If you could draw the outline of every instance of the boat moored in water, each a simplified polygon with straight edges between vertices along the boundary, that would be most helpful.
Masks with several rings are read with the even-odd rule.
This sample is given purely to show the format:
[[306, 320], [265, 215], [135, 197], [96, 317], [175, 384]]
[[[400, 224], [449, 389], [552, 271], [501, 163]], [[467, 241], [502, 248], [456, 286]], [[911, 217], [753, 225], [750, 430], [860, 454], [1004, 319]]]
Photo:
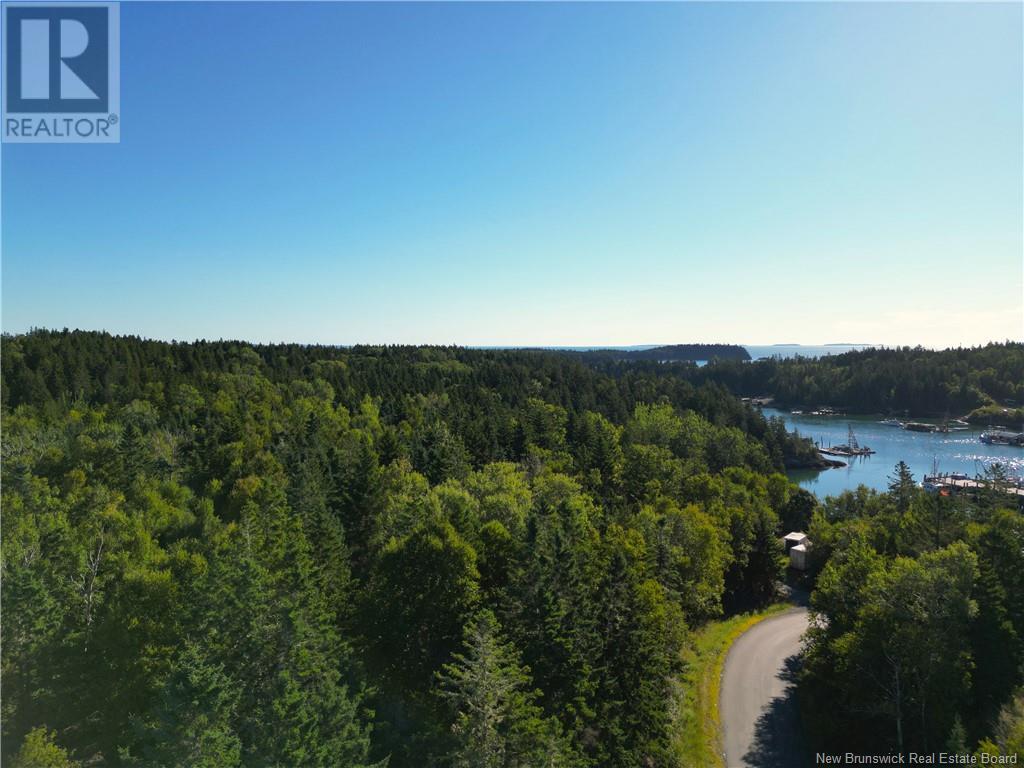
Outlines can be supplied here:
[[933, 424], [918, 422], [906, 422], [903, 426], [903, 430], [918, 432], [933, 432], [938, 431], [939, 428]]
[[848, 425], [848, 442], [845, 444], [841, 444], [824, 448], [818, 445], [819, 452], [825, 455], [850, 457], [871, 455], [876, 452], [867, 446], [861, 446], [857, 440], [853, 430], [852, 425]]
[[980, 437], [980, 442], [990, 445], [1004, 445], [1009, 446], [1024, 447], [1024, 433], [1019, 433], [1002, 430], [993, 430], [982, 433]]

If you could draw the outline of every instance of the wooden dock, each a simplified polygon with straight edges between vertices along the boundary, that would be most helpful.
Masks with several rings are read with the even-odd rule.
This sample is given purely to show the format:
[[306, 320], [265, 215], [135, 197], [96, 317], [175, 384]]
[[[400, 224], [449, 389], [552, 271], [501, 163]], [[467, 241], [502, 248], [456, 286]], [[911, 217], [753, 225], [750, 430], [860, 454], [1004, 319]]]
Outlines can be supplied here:
[[[945, 493], [964, 492], [976, 492], [989, 489], [993, 485], [990, 481], [979, 479], [972, 479], [956, 474], [926, 476], [922, 485], [925, 489], [934, 492]], [[1000, 489], [1016, 497], [1019, 503], [1024, 504], [1024, 488], [1017, 484], [1011, 484]]]

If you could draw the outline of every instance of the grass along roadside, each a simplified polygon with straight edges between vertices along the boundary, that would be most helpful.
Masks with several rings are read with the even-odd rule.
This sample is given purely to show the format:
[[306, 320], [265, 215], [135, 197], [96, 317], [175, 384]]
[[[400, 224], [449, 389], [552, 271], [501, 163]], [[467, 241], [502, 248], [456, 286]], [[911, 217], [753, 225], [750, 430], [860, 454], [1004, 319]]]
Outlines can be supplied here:
[[721, 748], [719, 702], [721, 676], [727, 654], [732, 644], [744, 632], [764, 619], [784, 612], [793, 606], [788, 603], [779, 603], [759, 612], [741, 614], [719, 621], [711, 622], [696, 630], [684, 655], [685, 672], [677, 683], [673, 748], [677, 764], [683, 768], [724, 768]]

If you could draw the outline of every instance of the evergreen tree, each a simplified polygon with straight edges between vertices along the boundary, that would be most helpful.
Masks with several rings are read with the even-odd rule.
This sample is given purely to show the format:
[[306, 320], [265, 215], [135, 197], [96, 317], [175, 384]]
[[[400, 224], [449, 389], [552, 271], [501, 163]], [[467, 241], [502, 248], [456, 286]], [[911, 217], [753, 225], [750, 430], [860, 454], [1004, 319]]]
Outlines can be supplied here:
[[525, 768], [566, 765], [567, 759], [556, 719], [544, 719], [536, 702], [540, 692], [530, 689], [530, 674], [522, 665], [514, 648], [502, 638], [499, 624], [491, 611], [482, 611], [467, 624], [463, 652], [454, 654], [452, 662], [444, 665], [438, 674], [439, 694], [456, 713], [452, 731], [455, 741], [451, 763], [458, 768]]
[[895, 502], [897, 512], [902, 515], [908, 512], [913, 501], [917, 495], [917, 488], [908, 465], [902, 460], [896, 464], [894, 475], [890, 477], [888, 486], [889, 491]]
[[678, 608], [666, 599], [664, 591], [656, 581], [643, 579], [644, 544], [638, 533], [612, 525], [606, 533], [604, 545], [605, 573], [598, 595], [600, 648], [596, 716], [597, 743], [594, 756], [598, 764], [610, 766], [661, 765], [668, 761], [669, 713], [669, 687], [671, 676], [677, 670], [682, 641], [682, 616]]
[[240, 696], [239, 685], [224, 672], [223, 665], [211, 664], [197, 644], [188, 642], [177, 660], [173, 671], [162, 693], [151, 723], [138, 736], [136, 751], [142, 752], [141, 763], [169, 768], [228, 768], [241, 765], [242, 743], [234, 729]]

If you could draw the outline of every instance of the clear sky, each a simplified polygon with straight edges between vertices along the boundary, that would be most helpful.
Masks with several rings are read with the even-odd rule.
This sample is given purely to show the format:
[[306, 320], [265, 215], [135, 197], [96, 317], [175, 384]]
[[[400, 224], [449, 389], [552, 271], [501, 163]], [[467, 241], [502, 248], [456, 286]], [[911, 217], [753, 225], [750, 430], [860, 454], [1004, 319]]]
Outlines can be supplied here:
[[262, 341], [556, 344], [859, 342], [945, 346], [1024, 336], [1022, 4], [300, 4], [122, 4], [121, 144], [2, 146], [3, 330], [67, 326], [166, 338], [237, 338]]

